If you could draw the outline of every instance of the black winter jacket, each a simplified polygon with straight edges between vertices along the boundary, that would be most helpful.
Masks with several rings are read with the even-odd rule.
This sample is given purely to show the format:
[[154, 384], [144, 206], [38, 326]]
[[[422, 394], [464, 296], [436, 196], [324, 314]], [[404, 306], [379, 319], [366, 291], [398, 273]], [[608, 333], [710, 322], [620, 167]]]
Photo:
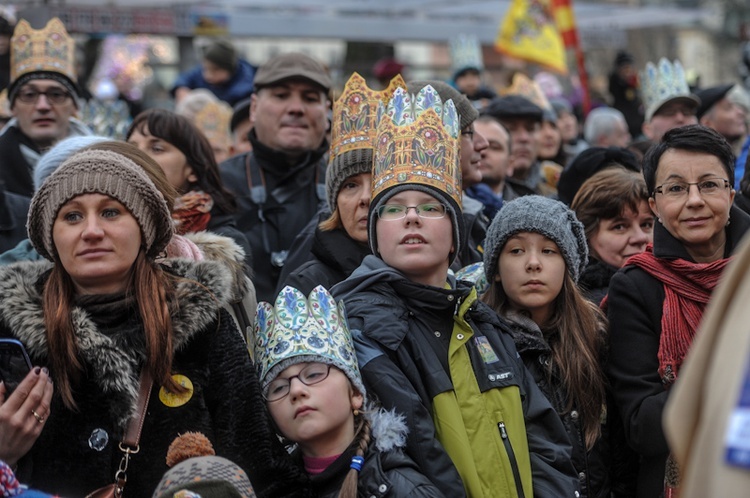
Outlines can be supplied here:
[[609, 283], [612, 277], [619, 269], [597, 259], [590, 257], [587, 265], [581, 274], [579, 279], [578, 284], [585, 297], [593, 303], [599, 306], [603, 299], [608, 294]]
[[579, 477], [581, 498], [610, 498], [610, 455], [606, 425], [602, 425], [602, 435], [590, 450], [586, 450], [584, 433], [579, 421], [578, 411], [573, 407], [572, 411], [567, 411], [568, 396], [561, 378], [549, 369], [552, 351], [540, 328], [529, 318], [512, 312], [504, 317], [510, 322], [510, 331], [521, 358], [537, 384], [559, 415], [567, 432], [573, 448], [572, 460]]
[[[187, 279], [178, 281], [175, 293], [179, 306], [171, 312], [174, 334], [173, 375], [180, 375], [179, 382], [192, 387], [186, 395], [169, 395], [155, 380], [143, 426], [139, 452], [131, 457], [124, 497], [150, 497], [167, 468], [165, 460], [168, 447], [175, 437], [188, 431], [203, 432], [212, 442], [216, 453], [235, 462], [247, 472], [259, 496], [304, 496], [306, 478], [293, 463], [273, 433], [254, 369], [245, 344], [228, 313], [220, 307], [231, 298], [231, 274], [221, 264], [209, 261], [195, 262], [175, 258], [164, 270]], [[135, 406], [145, 345], [137, 306], [116, 300], [105, 309], [111, 313], [101, 314], [101, 305], [80, 304], [71, 309], [80, 356], [85, 372], [74, 395], [78, 411], [67, 409], [58, 395], [53, 396], [49, 415], [41, 434], [30, 451], [19, 463], [19, 478], [35, 488], [63, 496], [80, 497], [113, 482], [122, 454], [118, 447], [128, 420]], [[14, 337], [24, 343], [34, 365], [49, 366], [48, 351], [41, 300], [41, 293], [51, 265], [47, 260], [0, 267], [0, 337]]]
[[[625, 435], [630, 445], [640, 456], [637, 484], [637, 496], [644, 498], [660, 497], [663, 493], [665, 464], [669, 451], [662, 427], [662, 413], [670, 391], [664, 388], [658, 372], [659, 365], [658, 354], [661, 332], [661, 320], [665, 295], [663, 285], [640, 268], [628, 264], [611, 278], [607, 303], [607, 311], [609, 322], [609, 354], [607, 370], [615, 402], [623, 420]], [[676, 239], [660, 224], [654, 224], [654, 255], [659, 258], [693, 261], [682, 243]], [[739, 209], [733, 206], [730, 211], [731, 224], [726, 228], [727, 238], [724, 256], [729, 258], [750, 225], [750, 217]]]
[[[254, 130], [249, 133], [253, 151], [230, 158], [219, 165], [223, 184], [236, 195], [238, 210], [234, 214], [238, 228], [246, 237], [251, 249], [255, 284], [259, 301], [274, 302], [274, 294], [285, 259], [294, 239], [326, 202], [324, 185], [325, 177], [325, 154], [329, 146], [325, 140], [318, 149], [309, 152], [293, 165], [289, 165], [285, 155], [261, 143]], [[253, 181], [253, 161], [257, 161], [260, 172], [258, 181]], [[259, 188], [265, 194], [265, 202], [259, 192]]]
[[[363, 498], [440, 498], [445, 495], [423, 475], [414, 461], [406, 455], [403, 448], [408, 430], [402, 416], [383, 410], [368, 413], [372, 425], [371, 440], [365, 455], [365, 460], [358, 477], [358, 497]], [[356, 454], [356, 442], [322, 473], [311, 477], [312, 490], [318, 498], [336, 498], [345, 478], [349, 471], [352, 457]]]
[[2, 183], [0, 183], [0, 253], [13, 249], [16, 245], [27, 237], [26, 225], [26, 221], [30, 203], [30, 198], [6, 191]]
[[[436, 437], [436, 429], [433, 419], [433, 400], [438, 394], [454, 389], [449, 374], [447, 344], [453, 329], [453, 317], [460, 301], [469, 295], [472, 288], [466, 282], [457, 282], [458, 289], [444, 289], [416, 284], [375, 256], [369, 255], [348, 279], [334, 287], [333, 294], [336, 299], [344, 299], [360, 367], [369, 394], [376, 396], [385, 409], [394, 409], [405, 416], [409, 430], [407, 452], [417, 463], [425, 474], [446, 496], [457, 497], [466, 496], [462, 481], [448, 454]], [[521, 362], [506, 325], [495, 312], [478, 300], [466, 314], [476, 338], [484, 337], [500, 360], [489, 365], [476, 356], [473, 348], [468, 347], [475, 376], [482, 389], [502, 389], [508, 385], [508, 379], [520, 389], [530, 455], [534, 495], [538, 497], [557, 497], [574, 496], [577, 489], [577, 479], [570, 460], [571, 447], [560, 420]], [[491, 370], [493, 366], [513, 369], [511, 376]], [[498, 462], [498, 473], [503, 464]]]

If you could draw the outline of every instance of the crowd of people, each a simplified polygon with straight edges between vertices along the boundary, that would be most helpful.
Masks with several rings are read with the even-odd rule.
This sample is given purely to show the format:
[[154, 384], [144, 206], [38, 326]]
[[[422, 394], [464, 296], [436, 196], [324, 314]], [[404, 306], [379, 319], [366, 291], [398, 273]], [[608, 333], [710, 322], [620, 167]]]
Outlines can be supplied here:
[[[520, 72], [499, 92], [487, 85], [470, 36], [455, 40], [452, 81], [404, 79], [402, 64], [383, 64], [378, 88], [354, 72], [334, 99], [334, 81], [324, 64], [303, 53], [280, 53], [257, 67], [245, 62], [227, 40], [209, 45], [200, 64], [174, 82], [175, 110], [151, 108], [135, 114], [122, 140], [96, 135], [78, 115], [83, 95], [76, 81], [73, 40], [58, 18], [39, 30], [20, 20], [13, 33], [7, 97], [12, 116], [0, 136], [0, 496], [210, 497], [614, 497], [741, 496], [750, 481], [750, 366], [743, 324], [750, 243], [741, 242], [750, 225], [748, 96], [734, 83], [691, 91], [679, 61], [649, 62], [635, 78], [633, 55], [618, 53], [610, 80], [614, 107], [598, 107], [579, 121], [573, 104]], [[725, 356], [736, 372], [722, 368]]]

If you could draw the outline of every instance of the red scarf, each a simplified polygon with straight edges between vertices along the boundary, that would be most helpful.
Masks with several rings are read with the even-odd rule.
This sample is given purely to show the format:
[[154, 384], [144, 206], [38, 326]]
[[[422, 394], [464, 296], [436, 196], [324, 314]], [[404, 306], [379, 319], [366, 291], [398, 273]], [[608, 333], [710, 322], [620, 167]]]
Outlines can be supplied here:
[[721, 259], [711, 263], [694, 263], [682, 259], [668, 260], [657, 258], [653, 253], [653, 244], [648, 244], [646, 251], [628, 259], [627, 264], [632, 264], [640, 268], [663, 284], [665, 293], [661, 323], [661, 334], [658, 354], [659, 364], [659, 373], [665, 386], [669, 386], [676, 380], [678, 371], [688, 351], [701, 320], [706, 305], [724, 269], [731, 258]]
[[211, 196], [201, 191], [191, 191], [174, 200], [175, 202], [172, 217], [175, 221], [175, 229], [177, 234], [181, 235], [205, 230], [211, 218], [210, 212], [214, 204]]

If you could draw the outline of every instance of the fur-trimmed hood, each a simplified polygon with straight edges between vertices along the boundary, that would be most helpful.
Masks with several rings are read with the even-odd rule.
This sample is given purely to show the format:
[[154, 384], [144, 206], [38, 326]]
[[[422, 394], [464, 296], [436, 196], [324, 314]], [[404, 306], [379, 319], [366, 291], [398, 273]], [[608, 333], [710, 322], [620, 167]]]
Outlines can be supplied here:
[[[214, 261], [195, 262], [182, 259], [168, 260], [165, 271], [182, 278], [178, 279], [176, 286], [177, 305], [172, 313], [174, 351], [178, 352], [186, 346], [192, 337], [217, 321], [221, 305], [229, 301], [232, 293], [232, 277], [229, 270], [221, 264]], [[123, 428], [134, 409], [138, 391], [138, 366], [144, 357], [144, 351], [124, 351], [109, 337], [101, 332], [88, 314], [81, 308], [75, 307], [71, 314], [80, 356], [101, 389], [120, 401], [111, 403], [114, 418]], [[53, 263], [44, 260], [16, 264], [0, 268], [0, 326], [24, 343], [35, 364], [48, 364], [48, 349], [42, 305], [42, 288]]]
[[384, 452], [398, 448], [405, 448], [408, 432], [408, 428], [405, 417], [395, 411], [395, 409], [389, 411], [383, 408], [369, 407], [364, 411], [371, 424], [371, 432], [374, 439], [375, 445], [378, 451]]

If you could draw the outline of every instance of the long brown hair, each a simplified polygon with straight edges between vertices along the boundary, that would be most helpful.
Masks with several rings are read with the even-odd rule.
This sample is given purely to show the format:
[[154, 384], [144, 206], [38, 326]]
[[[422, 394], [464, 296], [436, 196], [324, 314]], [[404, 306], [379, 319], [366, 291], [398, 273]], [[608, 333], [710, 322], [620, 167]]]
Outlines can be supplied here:
[[[360, 410], [355, 417], [355, 436], [354, 440], [357, 444], [356, 456], [364, 457], [371, 440], [371, 424]], [[357, 498], [359, 471], [350, 468], [345, 478], [337, 498]]]
[[[555, 300], [554, 313], [547, 324], [539, 324], [552, 350], [552, 361], [547, 374], [551, 375], [554, 368], [561, 379], [567, 393], [567, 402], [564, 413], [568, 413], [575, 407], [578, 411], [587, 449], [591, 448], [601, 434], [601, 418], [606, 396], [606, 378], [602, 367], [605, 347], [606, 318], [598, 307], [584, 298], [569, 273], [566, 271], [561, 291]], [[509, 304], [501, 282], [493, 282], [489, 290], [482, 296], [482, 300], [503, 316], [509, 309]]]

